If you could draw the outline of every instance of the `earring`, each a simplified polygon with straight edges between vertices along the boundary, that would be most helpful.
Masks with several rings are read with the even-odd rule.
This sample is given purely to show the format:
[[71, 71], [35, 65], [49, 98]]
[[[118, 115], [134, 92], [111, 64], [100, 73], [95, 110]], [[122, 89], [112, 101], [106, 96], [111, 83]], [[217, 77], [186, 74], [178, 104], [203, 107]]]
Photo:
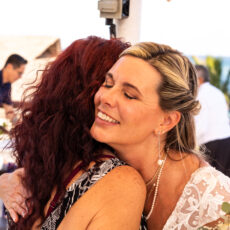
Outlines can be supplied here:
[[160, 167], [163, 163], [165, 161], [162, 159], [161, 152], [160, 143], [161, 145], [160, 141], [160, 137], [161, 131], [159, 131], [158, 134], [158, 159], [157, 163]]

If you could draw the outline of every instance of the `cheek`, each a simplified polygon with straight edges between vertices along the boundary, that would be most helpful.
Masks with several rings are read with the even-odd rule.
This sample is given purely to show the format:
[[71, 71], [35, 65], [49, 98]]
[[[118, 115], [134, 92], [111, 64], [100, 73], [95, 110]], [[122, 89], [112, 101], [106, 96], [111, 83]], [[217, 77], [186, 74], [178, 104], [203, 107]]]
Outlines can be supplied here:
[[19, 78], [17, 73], [15, 73], [12, 80], [15, 81]]
[[[122, 106], [119, 107], [120, 110], [120, 114], [123, 120], [127, 120], [125, 121], [129, 124], [140, 124], [140, 123], [146, 115], [146, 111], [145, 111], [139, 108], [141, 107], [135, 106], [127, 106], [127, 102], [124, 102]], [[121, 106], [121, 103], [120, 104]]]
[[132, 126], [141, 130], [147, 130], [153, 132], [158, 125], [159, 121], [159, 115], [157, 111], [136, 108], [132, 110], [134, 111], [127, 110], [126, 113], [127, 117], [129, 117], [128, 121]]
[[94, 97], [94, 104], [97, 105], [99, 104], [101, 95], [100, 88], [96, 93]]

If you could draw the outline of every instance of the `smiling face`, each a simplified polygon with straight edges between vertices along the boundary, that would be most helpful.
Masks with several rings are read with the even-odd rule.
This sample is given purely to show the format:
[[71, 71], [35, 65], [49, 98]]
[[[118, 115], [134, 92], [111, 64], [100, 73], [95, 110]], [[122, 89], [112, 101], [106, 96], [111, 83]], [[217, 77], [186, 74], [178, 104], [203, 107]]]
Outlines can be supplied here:
[[97, 141], [105, 143], [115, 148], [119, 146], [126, 145], [149, 143], [154, 138], [156, 138], [156, 132], [159, 131], [161, 123], [163, 122], [165, 113], [162, 110], [159, 105], [159, 97], [157, 91], [161, 81], [161, 75], [151, 66], [145, 60], [130, 56], [124, 56], [118, 60], [106, 75], [105, 81], [96, 94], [94, 99], [95, 105], [95, 120], [91, 128], [91, 134]]

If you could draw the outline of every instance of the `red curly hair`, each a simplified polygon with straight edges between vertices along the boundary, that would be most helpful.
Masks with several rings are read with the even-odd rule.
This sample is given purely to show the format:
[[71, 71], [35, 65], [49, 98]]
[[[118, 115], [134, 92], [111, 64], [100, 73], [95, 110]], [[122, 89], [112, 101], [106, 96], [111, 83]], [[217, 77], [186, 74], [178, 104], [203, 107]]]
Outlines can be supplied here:
[[33, 205], [33, 210], [31, 215], [27, 219], [20, 218], [19, 223], [15, 225], [13, 229], [24, 230], [31, 229], [32, 224], [40, 217], [44, 222], [44, 208], [50, 198], [51, 193], [55, 186], [64, 194], [63, 182], [76, 163], [81, 160], [86, 168], [91, 161], [96, 161], [97, 157], [104, 145], [97, 142], [91, 138], [89, 130], [94, 120], [94, 107], [93, 98], [95, 93], [104, 80], [104, 76], [118, 58], [119, 54], [130, 45], [119, 40], [108, 40], [91, 36], [85, 39], [81, 39], [74, 42], [56, 58], [53, 62], [48, 64], [42, 74], [42, 81], [35, 87], [35, 91], [28, 98], [25, 98], [22, 104], [22, 122], [15, 127], [12, 131], [12, 137], [14, 141], [15, 154], [18, 166], [25, 168], [25, 177], [23, 180], [24, 187], [32, 193], [31, 198], [29, 200]]

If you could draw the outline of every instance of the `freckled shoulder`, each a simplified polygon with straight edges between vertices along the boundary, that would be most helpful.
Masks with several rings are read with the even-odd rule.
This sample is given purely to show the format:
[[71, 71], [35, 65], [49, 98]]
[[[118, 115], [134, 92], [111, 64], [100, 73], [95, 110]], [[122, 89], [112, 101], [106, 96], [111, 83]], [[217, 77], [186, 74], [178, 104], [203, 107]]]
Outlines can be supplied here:
[[140, 174], [133, 168], [126, 165], [116, 167], [112, 170], [101, 179], [82, 196], [71, 208], [62, 222], [58, 229], [61, 230], [63, 229], [68, 230], [76, 229], [83, 230], [83, 229], [92, 230], [98, 229], [103, 230], [107, 229], [114, 230], [122, 229], [131, 230], [138, 230], [140, 226], [140, 222], [146, 195], [146, 186]]
[[135, 188], [140, 192], [145, 192], [146, 187], [142, 177], [141, 176], [137, 171], [137, 170], [129, 166], [125, 165], [123, 165], [115, 168], [103, 178], [107, 184], [112, 186], [124, 184], [124, 186], [131, 188]]

